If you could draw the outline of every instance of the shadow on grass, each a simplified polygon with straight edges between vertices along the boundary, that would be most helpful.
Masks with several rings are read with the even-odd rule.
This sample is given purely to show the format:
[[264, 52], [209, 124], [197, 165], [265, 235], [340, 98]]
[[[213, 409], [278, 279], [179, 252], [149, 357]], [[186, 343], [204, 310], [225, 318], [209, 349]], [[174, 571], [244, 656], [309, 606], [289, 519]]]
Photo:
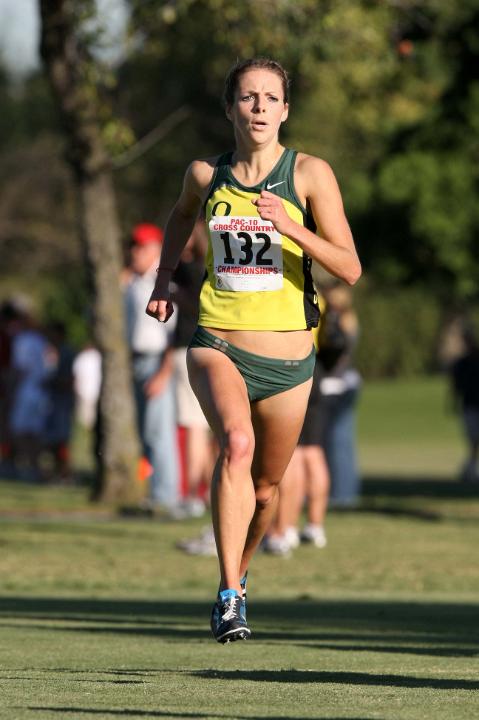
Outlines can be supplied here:
[[[478, 654], [479, 627], [479, 604], [448, 603], [339, 600], [316, 600], [303, 598], [295, 601], [259, 600], [250, 604], [249, 615], [254, 637], [258, 642], [274, 644], [288, 642], [319, 650], [355, 651], [454, 657], [473, 657]], [[33, 629], [44, 632], [74, 632], [157, 638], [172, 642], [211, 642], [208, 626], [211, 602], [101, 600], [65, 598], [0, 597], [0, 627]]]
[[[104, 716], [109, 715], [127, 717], [180, 718], [231, 718], [231, 712], [226, 712], [223, 714], [206, 713], [194, 712], [196, 713], [143, 710], [127, 709], [117, 709], [70, 707], [34, 706], [29, 706], [27, 710], [51, 712], [83, 714], [85, 713]], [[264, 716], [240, 715], [235, 713], [233, 716], [239, 720], [308, 720], [306, 717], [281, 715], [282, 716]], [[371, 720], [365, 717], [348, 717], [348, 720]], [[324, 718], [324, 720], [340, 720], [340, 718]]]
[[451, 690], [479, 690], [479, 681], [460, 679], [449, 679], [427, 678], [401, 675], [375, 674], [356, 672], [351, 672], [296, 670], [275, 670], [227, 671], [205, 670], [192, 672], [193, 676], [210, 679], [234, 681], [233, 680], [282, 683], [297, 683], [330, 684], [391, 687], [410, 688], [423, 688]]
[[[328, 511], [332, 513], [370, 513], [408, 517], [429, 522], [440, 522], [446, 520], [454, 520], [454, 509], [449, 502], [446, 509], [443, 504], [430, 507], [424, 507], [425, 501], [448, 501], [474, 499], [479, 500], [479, 483], [467, 483], [422, 476], [416, 478], [412, 477], [390, 476], [365, 476], [362, 482], [362, 490], [360, 503], [352, 507], [332, 506]], [[460, 522], [477, 522], [478, 514], [467, 517], [460, 516]]]
[[166, 718], [170, 717], [187, 718], [201, 718], [212, 717], [223, 718], [227, 715], [215, 715], [210, 713], [204, 714], [183, 712], [179, 713], [147, 710], [123, 709], [100, 708], [77, 707], [32, 706], [26, 708], [32, 711], [42, 711], [52, 713], [62, 713], [89, 714], [105, 716], [109, 715], [125, 717], [155, 717]]
[[364, 498], [379, 497], [402, 498], [411, 498], [424, 497], [450, 499], [479, 498], [479, 483], [465, 483], [460, 481], [439, 479], [433, 476], [429, 477], [421, 476], [416, 478], [396, 476], [391, 475], [386, 477], [374, 476], [363, 478], [362, 487], [362, 494]]

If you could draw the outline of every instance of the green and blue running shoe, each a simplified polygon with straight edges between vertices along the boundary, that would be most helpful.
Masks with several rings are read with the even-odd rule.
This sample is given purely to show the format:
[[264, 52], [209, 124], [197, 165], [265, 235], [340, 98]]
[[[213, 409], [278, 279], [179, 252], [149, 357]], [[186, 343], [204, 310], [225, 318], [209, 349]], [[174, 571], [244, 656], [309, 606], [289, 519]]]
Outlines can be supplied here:
[[220, 591], [212, 610], [211, 621], [211, 627], [213, 635], [218, 642], [223, 643], [232, 642], [238, 640], [247, 640], [251, 635], [251, 631], [247, 625], [245, 614], [245, 605], [243, 600], [234, 589], [228, 589]]

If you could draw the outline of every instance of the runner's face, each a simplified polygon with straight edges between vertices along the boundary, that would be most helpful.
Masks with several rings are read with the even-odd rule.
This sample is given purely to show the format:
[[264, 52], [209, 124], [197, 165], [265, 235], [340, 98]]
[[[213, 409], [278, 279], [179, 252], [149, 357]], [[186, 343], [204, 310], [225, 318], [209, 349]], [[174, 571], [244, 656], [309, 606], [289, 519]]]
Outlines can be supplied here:
[[260, 144], [277, 135], [281, 123], [287, 119], [288, 111], [288, 104], [284, 102], [284, 96], [282, 82], [279, 76], [272, 71], [261, 69], [253, 69], [242, 74], [238, 80], [238, 84], [233, 105], [227, 108], [227, 116], [232, 122], [237, 133], [242, 137], [247, 137]]

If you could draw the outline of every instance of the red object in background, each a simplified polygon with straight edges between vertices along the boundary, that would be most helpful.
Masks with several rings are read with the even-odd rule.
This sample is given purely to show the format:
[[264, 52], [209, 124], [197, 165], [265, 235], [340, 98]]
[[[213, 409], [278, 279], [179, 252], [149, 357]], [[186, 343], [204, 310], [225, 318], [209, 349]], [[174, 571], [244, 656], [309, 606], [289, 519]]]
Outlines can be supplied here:
[[[177, 446], [179, 465], [180, 476], [179, 481], [179, 493], [181, 498], [186, 497], [187, 493], [186, 459], [186, 428], [179, 426], [177, 428]], [[152, 474], [153, 468], [151, 464], [146, 457], [142, 456], [139, 460], [137, 474], [137, 478], [140, 483], [146, 482]]]
[[154, 224], [146, 223], [142, 223], [135, 226], [132, 230], [131, 235], [131, 239], [134, 244], [141, 245], [146, 245], [150, 243], [157, 243], [161, 244], [163, 241], [163, 230]]
[[10, 459], [12, 456], [12, 448], [10, 443], [5, 441], [0, 443], [0, 459], [4, 460], [5, 459]]
[[414, 43], [409, 39], [405, 38], [397, 43], [397, 51], [400, 56], [405, 58], [409, 57], [413, 54], [414, 50]]
[[[180, 497], [183, 499], [188, 497], [187, 469], [186, 443], [187, 430], [184, 426], [177, 426], [178, 449], [179, 457], [180, 479]], [[209, 488], [203, 481], [199, 487], [197, 493], [199, 498], [206, 502], [208, 502], [207, 498], [209, 497]]]
[[186, 428], [178, 425], [177, 430], [178, 445], [180, 478], [180, 497], [184, 498], [188, 495], [186, 466]]
[[58, 447], [56, 451], [57, 456], [58, 460], [59, 460], [64, 463], [68, 463], [70, 460], [70, 450], [67, 444], [65, 443], [61, 443]]
[[146, 457], [141, 457], [138, 464], [137, 477], [139, 482], [142, 483], [146, 481], [150, 476], [153, 469]]

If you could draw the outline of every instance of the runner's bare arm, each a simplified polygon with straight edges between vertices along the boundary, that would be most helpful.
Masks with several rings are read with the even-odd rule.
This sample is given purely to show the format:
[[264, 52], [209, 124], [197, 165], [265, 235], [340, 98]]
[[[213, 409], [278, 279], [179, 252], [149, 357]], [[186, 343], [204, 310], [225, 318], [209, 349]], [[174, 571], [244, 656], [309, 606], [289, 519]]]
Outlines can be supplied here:
[[361, 266], [355, 247], [351, 231], [345, 215], [340, 191], [335, 177], [329, 165], [321, 159], [311, 156], [301, 155], [298, 159], [295, 175], [295, 184], [298, 195], [311, 209], [317, 228], [317, 235], [290, 218], [287, 214], [280, 198], [272, 193], [264, 191], [255, 203], [262, 218], [271, 220], [279, 232], [288, 236], [302, 248], [304, 252], [315, 260], [330, 273], [352, 285], [358, 280], [361, 274]]
[[146, 309], [146, 313], [162, 322], [166, 322], [173, 312], [173, 306], [170, 300], [169, 291], [169, 284], [173, 273], [177, 265], [184, 247], [192, 231], [214, 171], [214, 159], [193, 161], [186, 172], [181, 193], [171, 212], [166, 225], [165, 234], [157, 276], [156, 283]]

